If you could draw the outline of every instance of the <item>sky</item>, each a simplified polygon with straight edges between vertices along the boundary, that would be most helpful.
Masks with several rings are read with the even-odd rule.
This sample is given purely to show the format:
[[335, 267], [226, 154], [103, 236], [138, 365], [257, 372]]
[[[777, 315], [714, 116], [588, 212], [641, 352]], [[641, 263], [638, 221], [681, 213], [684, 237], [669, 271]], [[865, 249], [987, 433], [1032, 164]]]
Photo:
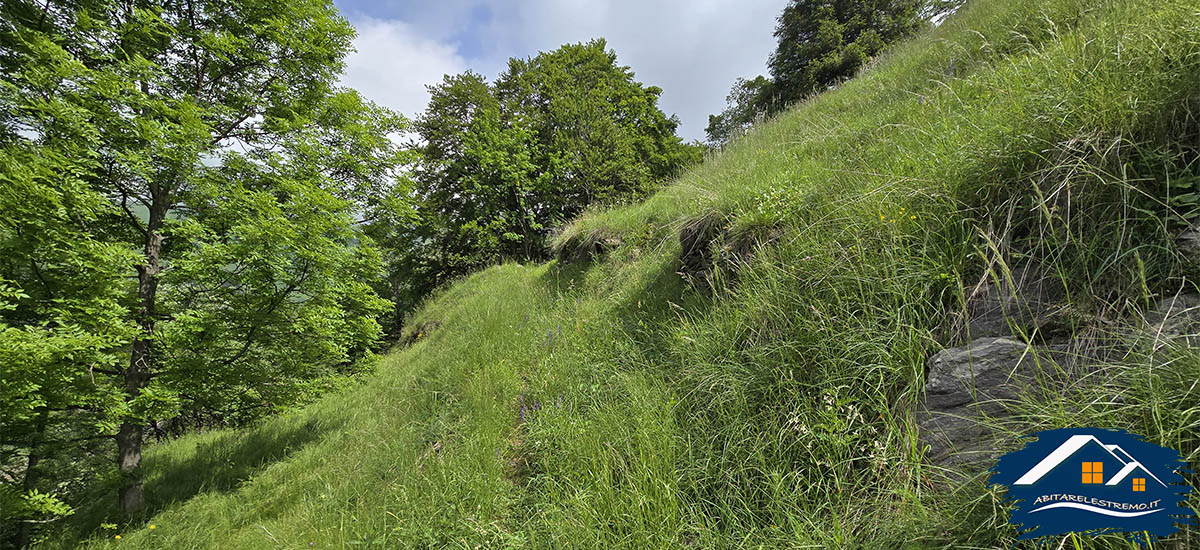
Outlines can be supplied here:
[[356, 51], [348, 57], [343, 83], [362, 92], [368, 98], [411, 117], [423, 111], [429, 97], [425, 85], [439, 83], [444, 75], [471, 70], [493, 81], [511, 57], [527, 58], [562, 45], [604, 37], [622, 65], [631, 66], [637, 81], [664, 89], [658, 105], [665, 113], [677, 115], [682, 123], [677, 132], [686, 140], [703, 139], [708, 115], [720, 112], [734, 80], [766, 73], [766, 60], [776, 44], [772, 35], [776, 19], [787, 0], [334, 0], [337, 7], [357, 29]]

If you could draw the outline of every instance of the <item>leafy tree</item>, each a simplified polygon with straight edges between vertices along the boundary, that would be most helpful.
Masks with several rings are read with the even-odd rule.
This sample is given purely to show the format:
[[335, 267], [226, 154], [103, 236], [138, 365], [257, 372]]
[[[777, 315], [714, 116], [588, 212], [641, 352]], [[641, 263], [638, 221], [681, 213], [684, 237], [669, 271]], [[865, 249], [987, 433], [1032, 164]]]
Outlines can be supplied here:
[[616, 55], [601, 38], [584, 44], [570, 44], [528, 59], [510, 59], [507, 70], [492, 84], [473, 72], [449, 77], [432, 88], [428, 109], [415, 120], [420, 158], [414, 171], [417, 218], [398, 230], [404, 257], [396, 269], [408, 283], [398, 302], [411, 304], [448, 279], [505, 258], [544, 259], [546, 234], [554, 223], [577, 216], [586, 206], [627, 200], [648, 192], [685, 166], [700, 159], [701, 147], [683, 144], [675, 134], [679, 120], [665, 115], [656, 104], [662, 89], [635, 82], [632, 70], [617, 63]]
[[474, 153], [481, 149], [474, 146], [486, 132], [483, 127], [484, 112], [497, 113], [499, 108], [484, 78], [468, 71], [461, 75], [447, 76], [440, 85], [430, 86], [431, 98], [428, 109], [414, 121], [413, 129], [420, 138], [420, 144], [409, 148], [406, 165], [410, 167], [409, 174], [416, 182], [404, 178], [405, 186], [410, 186], [408, 200], [396, 200], [410, 208], [398, 208], [386, 203], [372, 211], [364, 230], [382, 247], [387, 265], [387, 289], [396, 305], [390, 330], [397, 331], [404, 312], [449, 277], [466, 271], [477, 265], [477, 261], [465, 253], [481, 248], [471, 241], [479, 234], [472, 231], [476, 205], [484, 207], [480, 181], [481, 163]]
[[751, 80], [739, 79], [734, 83], [722, 114], [710, 115], [706, 135], [711, 144], [722, 145], [751, 126], [758, 118], [781, 111], [789, 104], [852, 76], [864, 64], [888, 45], [914, 33], [931, 20], [937, 20], [960, 7], [965, 0], [791, 0], [780, 15], [774, 35], [779, 43], [767, 62], [772, 77], [759, 76]]
[[777, 101], [774, 84], [769, 78], [760, 75], [751, 80], [740, 78], [736, 80], [726, 100], [726, 108], [722, 113], [709, 116], [709, 123], [705, 130], [708, 141], [715, 145], [723, 145], [734, 137], [743, 133], [760, 118], [768, 114], [771, 106]]
[[[3, 7], [0, 103], [0, 306], [0, 445], [35, 464], [56, 421], [116, 438], [121, 512], [137, 513], [144, 503], [139, 464], [147, 425], [198, 410], [231, 424], [298, 401], [320, 389], [320, 380], [365, 358], [381, 330], [375, 318], [389, 305], [370, 288], [381, 272], [381, 256], [355, 216], [398, 207], [392, 171], [403, 158], [386, 135], [403, 130], [404, 120], [333, 84], [354, 32], [327, 0], [232, 0], [39, 2], [14, 0]], [[35, 468], [28, 468], [17, 497], [37, 501]]]
[[779, 44], [767, 63], [781, 101], [786, 102], [795, 101], [850, 76], [869, 59], [889, 44], [918, 30], [922, 24], [923, 0], [791, 0], [779, 17], [775, 35]]
[[569, 44], [526, 60], [510, 59], [508, 69], [496, 82], [496, 92], [507, 118], [523, 122], [534, 134], [538, 147], [531, 152], [539, 179], [538, 191], [557, 197], [556, 204], [539, 205], [552, 211], [538, 214], [570, 218], [582, 211], [588, 204], [625, 199], [648, 191], [689, 163], [696, 161], [696, 149], [683, 146], [674, 133], [679, 123], [675, 117], [667, 117], [656, 105], [662, 89], [637, 83], [629, 67], [618, 65], [616, 55], [601, 38], [585, 44]]

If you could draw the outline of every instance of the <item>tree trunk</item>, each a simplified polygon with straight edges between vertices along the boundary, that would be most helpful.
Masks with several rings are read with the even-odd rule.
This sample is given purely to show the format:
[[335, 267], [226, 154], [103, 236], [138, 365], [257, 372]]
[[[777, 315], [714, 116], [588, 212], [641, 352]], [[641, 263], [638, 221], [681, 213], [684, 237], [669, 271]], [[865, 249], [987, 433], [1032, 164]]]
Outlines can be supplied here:
[[[48, 411], [43, 410], [39, 415], [35, 433], [30, 444], [23, 484], [24, 493], [27, 494], [36, 488], [37, 477], [36, 472], [41, 457], [40, 453], [47, 422]], [[16, 549], [23, 550], [29, 548], [34, 524], [27, 522], [22, 522], [18, 528], [16, 540]]]
[[[136, 320], [140, 331], [132, 343], [130, 363], [124, 374], [126, 401], [133, 401], [150, 380], [153, 357], [153, 334], [155, 319], [156, 293], [160, 268], [159, 260], [162, 247], [162, 236], [159, 232], [166, 212], [164, 201], [153, 201], [147, 226], [143, 265], [137, 266], [139, 307]], [[140, 471], [145, 420], [138, 418], [127, 418], [121, 425], [116, 438], [118, 450], [118, 464], [121, 480], [119, 495], [119, 508], [124, 515], [135, 515], [142, 510], [144, 503], [142, 475]]]

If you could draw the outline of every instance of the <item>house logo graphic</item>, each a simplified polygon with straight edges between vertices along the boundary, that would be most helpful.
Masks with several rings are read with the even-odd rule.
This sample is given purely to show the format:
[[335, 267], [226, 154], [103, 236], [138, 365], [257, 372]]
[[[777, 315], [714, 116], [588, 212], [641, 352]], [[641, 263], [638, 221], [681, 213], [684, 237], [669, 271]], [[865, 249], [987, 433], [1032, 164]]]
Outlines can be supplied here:
[[1194, 524], [1196, 518], [1192, 510], [1182, 505], [1191, 489], [1181, 476], [1187, 465], [1177, 451], [1149, 443], [1126, 431], [1089, 428], [1070, 428], [1044, 431], [1028, 436], [1035, 439], [1020, 450], [1002, 456], [993, 468], [990, 483], [1007, 488], [1006, 502], [1014, 505], [1010, 522], [1022, 529], [1020, 540], [1076, 532], [1093, 534], [1124, 533], [1130, 538], [1145, 541], [1147, 537], [1164, 537], [1178, 530], [1177, 524]]

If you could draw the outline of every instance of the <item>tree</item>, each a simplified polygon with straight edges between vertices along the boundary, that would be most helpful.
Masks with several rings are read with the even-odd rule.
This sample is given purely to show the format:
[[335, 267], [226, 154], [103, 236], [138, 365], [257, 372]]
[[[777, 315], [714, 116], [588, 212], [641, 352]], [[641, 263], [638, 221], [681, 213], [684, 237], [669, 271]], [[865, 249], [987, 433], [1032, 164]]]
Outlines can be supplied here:
[[765, 76], [760, 75], [751, 80], [740, 78], [736, 80], [726, 100], [726, 108], [721, 114], [709, 116], [709, 123], [705, 130], [708, 141], [715, 146], [723, 145], [733, 138], [743, 133], [758, 120], [772, 111], [772, 107], [777, 101], [773, 82]]
[[14, 465], [21, 474], [0, 486], [0, 522], [20, 524], [11, 531], [0, 527], [0, 540], [12, 537], [17, 548], [27, 547], [35, 521], [50, 521], [71, 511], [58, 495], [38, 492], [46, 472], [46, 459], [54, 457], [62, 439], [89, 440], [99, 431], [115, 426], [114, 417], [107, 415], [122, 403], [121, 394], [112, 385], [88, 383], [90, 373], [118, 368], [120, 352], [131, 336], [134, 328], [121, 316], [122, 272], [134, 259], [128, 248], [95, 239], [81, 228], [99, 222], [99, 214], [112, 206], [76, 175], [92, 166], [85, 141], [66, 140], [39, 149], [20, 142], [0, 146], [0, 262], [0, 466]]
[[667, 117], [656, 105], [662, 89], [637, 83], [629, 66], [618, 66], [616, 54], [602, 38], [583, 44], [569, 44], [526, 60], [510, 59], [508, 70], [496, 81], [496, 94], [508, 119], [521, 121], [533, 134], [538, 146], [531, 151], [539, 181], [537, 190], [554, 198], [539, 206], [551, 211], [537, 213], [544, 221], [549, 215], [568, 220], [593, 203], [607, 203], [643, 194], [674, 174], [682, 167], [697, 160], [697, 150], [683, 146], [674, 132], [680, 122], [674, 117]]
[[743, 132], [759, 118], [779, 112], [790, 104], [850, 77], [872, 57], [894, 42], [913, 34], [931, 20], [937, 20], [961, 6], [964, 0], [791, 0], [780, 15], [774, 34], [778, 43], [768, 62], [771, 78], [759, 76], [751, 80], [738, 79], [731, 89], [725, 110], [719, 114], [710, 116], [706, 134], [710, 143], [719, 146]]
[[853, 75], [858, 68], [892, 42], [910, 35], [921, 28], [923, 0], [791, 0], [779, 17], [775, 33], [778, 44], [768, 61], [768, 67], [780, 98], [784, 103], [795, 101]]
[[[0, 231], [4, 307], [0, 337], [46, 359], [25, 363], [0, 354], [0, 374], [19, 397], [2, 405], [5, 420], [0, 434], [36, 433], [43, 419], [93, 423], [99, 432], [115, 436], [121, 481], [119, 510], [132, 515], [144, 506], [140, 467], [145, 426], [197, 408], [233, 422], [301, 400], [321, 376], [345, 369], [366, 355], [381, 329], [375, 319], [388, 305], [370, 288], [381, 272], [381, 256], [356, 222], [356, 215], [395, 202], [391, 173], [402, 157], [385, 135], [402, 130], [404, 120], [333, 84], [354, 32], [327, 0], [86, 1], [5, 3], [6, 26], [0, 31], [4, 80], [0, 104], [0, 162], [5, 163], [3, 205], [26, 205], [25, 210], [4, 210]], [[36, 456], [34, 440], [4, 443]]]
[[601, 38], [584, 44], [570, 44], [528, 59], [511, 59], [505, 72], [490, 86], [482, 76], [472, 73], [446, 77], [441, 84], [431, 87], [431, 100], [426, 111], [414, 120], [420, 158], [414, 171], [417, 218], [400, 230], [404, 260], [396, 267], [407, 281], [407, 296], [396, 300], [411, 304], [447, 280], [501, 259], [545, 259], [545, 239], [551, 225], [579, 215], [588, 205], [612, 203], [641, 196], [701, 157], [701, 147], [683, 144], [674, 133], [679, 120], [665, 115], [656, 104], [662, 89], [637, 83], [630, 68], [618, 65], [616, 55]]

